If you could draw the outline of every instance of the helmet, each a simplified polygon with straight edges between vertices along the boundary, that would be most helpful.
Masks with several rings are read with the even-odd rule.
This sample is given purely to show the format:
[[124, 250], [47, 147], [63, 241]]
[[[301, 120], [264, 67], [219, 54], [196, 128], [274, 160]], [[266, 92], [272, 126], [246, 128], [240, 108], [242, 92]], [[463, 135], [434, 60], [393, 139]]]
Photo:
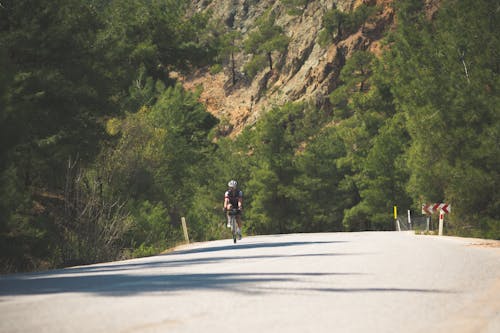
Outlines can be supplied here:
[[237, 182], [234, 180], [230, 180], [228, 184], [228, 187], [235, 188], [237, 187]]

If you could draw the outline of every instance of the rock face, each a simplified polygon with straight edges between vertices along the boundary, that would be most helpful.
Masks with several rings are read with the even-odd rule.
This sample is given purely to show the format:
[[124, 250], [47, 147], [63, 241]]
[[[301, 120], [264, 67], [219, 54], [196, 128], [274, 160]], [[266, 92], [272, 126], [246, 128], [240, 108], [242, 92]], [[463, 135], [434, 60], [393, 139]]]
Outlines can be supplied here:
[[[215, 75], [210, 74], [208, 70], [190, 74], [188, 77], [179, 77], [187, 89], [192, 89], [200, 85], [204, 88], [200, 100], [207, 106], [207, 110], [219, 118], [226, 120], [229, 124], [223, 134], [236, 135], [246, 126], [255, 122], [261, 114], [273, 106], [292, 101], [310, 101], [320, 107], [328, 107], [328, 95], [338, 86], [338, 76], [347, 59], [357, 50], [368, 50], [376, 54], [380, 52], [380, 40], [385, 32], [394, 24], [394, 13], [391, 5], [394, 0], [309, 0], [301, 15], [290, 15], [286, 7], [278, 0], [201, 0], [193, 2], [196, 11], [212, 10], [216, 19], [241, 32], [244, 38], [247, 33], [253, 29], [256, 19], [270, 8], [276, 15], [276, 24], [281, 26], [290, 40], [287, 50], [284, 54], [272, 54], [277, 63], [271, 72], [267, 67], [260, 72], [251, 80], [244, 77], [243, 68], [249, 56], [241, 52], [235, 55], [236, 69], [240, 75], [234, 86], [229, 68]], [[377, 5], [378, 10], [374, 17], [357, 31], [328, 46], [323, 47], [317, 42], [324, 14], [335, 6], [339, 11], [348, 12], [353, 10], [363, 3], [370, 5]]]

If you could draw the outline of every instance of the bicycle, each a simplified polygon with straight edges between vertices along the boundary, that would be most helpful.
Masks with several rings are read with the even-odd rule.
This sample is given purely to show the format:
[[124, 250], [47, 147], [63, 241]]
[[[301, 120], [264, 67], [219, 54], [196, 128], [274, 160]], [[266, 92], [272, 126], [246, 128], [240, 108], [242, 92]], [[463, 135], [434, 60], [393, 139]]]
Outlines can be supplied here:
[[240, 210], [236, 209], [233, 208], [228, 211], [228, 217], [229, 225], [230, 225], [233, 238], [233, 242], [235, 243], [237, 242], [237, 238], [241, 239], [241, 237], [238, 232], [239, 229], [237, 224], [237, 220], [236, 215], [240, 214]]

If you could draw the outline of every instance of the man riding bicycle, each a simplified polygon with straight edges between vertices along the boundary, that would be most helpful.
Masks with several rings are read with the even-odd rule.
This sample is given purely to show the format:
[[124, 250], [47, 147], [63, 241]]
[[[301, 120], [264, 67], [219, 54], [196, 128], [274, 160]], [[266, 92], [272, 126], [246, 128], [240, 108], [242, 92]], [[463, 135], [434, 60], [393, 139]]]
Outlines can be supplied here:
[[227, 214], [228, 222], [227, 227], [230, 227], [229, 211], [230, 213], [232, 209], [237, 209], [236, 219], [238, 227], [238, 238], [241, 239], [241, 212], [243, 207], [242, 205], [243, 193], [237, 187], [238, 183], [234, 180], [230, 180], [228, 184], [228, 189], [225, 193], [224, 200], [224, 210]]

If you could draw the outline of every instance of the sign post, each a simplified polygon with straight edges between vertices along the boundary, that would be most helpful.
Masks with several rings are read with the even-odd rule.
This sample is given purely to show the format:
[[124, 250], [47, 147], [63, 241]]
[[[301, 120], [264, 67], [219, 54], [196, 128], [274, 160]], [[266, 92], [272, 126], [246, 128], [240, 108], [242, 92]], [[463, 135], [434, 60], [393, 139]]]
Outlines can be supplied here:
[[410, 210], [407, 210], [408, 217], [408, 221], [410, 230], [412, 230], [411, 218], [411, 214]]
[[188, 234], [186, 221], [185, 217], [182, 217], [181, 219], [183, 231], [186, 242], [189, 244], [189, 238]]
[[441, 210], [439, 214], [439, 236], [442, 236], [443, 234], [444, 217], [444, 212]]
[[397, 228], [398, 231], [401, 231], [401, 229], [399, 221], [397, 217], [397, 207], [398, 206], [394, 205], [394, 218]]

